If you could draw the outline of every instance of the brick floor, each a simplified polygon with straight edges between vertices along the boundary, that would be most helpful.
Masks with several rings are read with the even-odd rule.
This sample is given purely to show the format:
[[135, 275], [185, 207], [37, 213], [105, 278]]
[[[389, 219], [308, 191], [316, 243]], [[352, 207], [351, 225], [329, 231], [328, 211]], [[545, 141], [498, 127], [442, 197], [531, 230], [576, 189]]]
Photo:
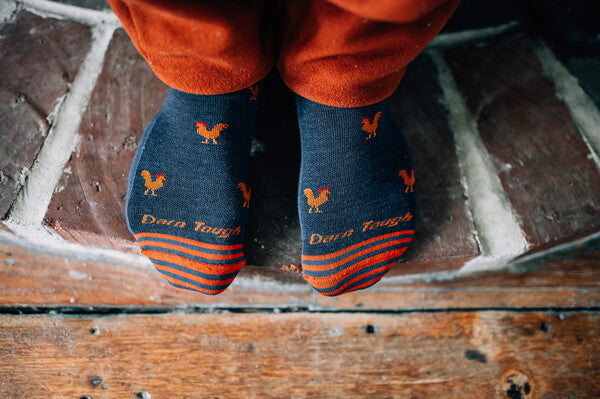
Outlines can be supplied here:
[[487, 150], [491, 156], [497, 173], [517, 215], [526, 239], [532, 247], [559, 242], [596, 231], [600, 225], [600, 174], [565, 104], [556, 97], [554, 84], [544, 76], [540, 62], [533, 53], [534, 42], [526, 34], [517, 34], [491, 41], [483, 45], [466, 46], [449, 51], [447, 57], [459, 88], [464, 93], [469, 108], [476, 120], [477, 126]]
[[[474, 44], [462, 44], [439, 51], [447, 62], [477, 130], [492, 161], [491, 169], [497, 174], [531, 251], [597, 232], [600, 225], [600, 176], [596, 161], [585, 144], [566, 103], [557, 97], [552, 79], [546, 77], [532, 47], [535, 41], [525, 33], [517, 33]], [[66, 165], [42, 222], [69, 242], [138, 254], [125, 222], [124, 208], [128, 169], [141, 133], [161, 104], [167, 89], [152, 73], [121, 28], [116, 30], [105, 54], [102, 69], [78, 129], [81, 142]], [[393, 113], [411, 145], [418, 183], [419, 223], [417, 235], [404, 260], [389, 275], [451, 271], [485, 255], [477, 240], [478, 232], [468, 200], [470, 183], [459, 166], [454, 142], [455, 128], [450, 121], [449, 104], [445, 103], [435, 64], [426, 52], [409, 66], [405, 79], [390, 100]], [[25, 11], [1, 27], [0, 64], [7, 73], [0, 76], [0, 89], [5, 91], [0, 137], [6, 148], [1, 156], [0, 214], [5, 215], [23, 182], [23, 172], [31, 165], [52, 122], [52, 113], [67, 91], [91, 45], [91, 28], [72, 21], [42, 18]], [[253, 204], [245, 244], [248, 262], [281, 281], [297, 282], [295, 273], [275, 273], [281, 266], [299, 265], [301, 246], [296, 200], [300, 148], [292, 94], [273, 73], [266, 79], [252, 156]], [[577, 74], [585, 80], [586, 68], [578, 63]], [[595, 85], [582, 83], [593, 98]]]
[[80, 126], [81, 144], [68, 163], [47, 211], [46, 218], [66, 238], [82, 243], [121, 248], [119, 241], [132, 241], [131, 235], [127, 230], [124, 212], [127, 186], [127, 173], [143, 130], [160, 107], [166, 95], [167, 87], [157, 79], [138, 53], [123, 30], [117, 30], [110, 43], [102, 70]]
[[474, 227], [466, 205], [464, 188], [462, 184], [451, 130], [448, 124], [447, 112], [441, 102], [442, 92], [437, 81], [437, 70], [428, 54], [424, 54], [411, 64], [399, 88], [390, 99], [393, 112], [410, 145], [418, 188], [416, 192], [419, 209], [419, 226], [413, 245], [409, 250], [409, 259], [417, 261], [456, 258], [466, 261], [478, 255], [479, 251], [476, 241], [473, 235]]
[[0, 139], [2, 143], [0, 147], [0, 218], [4, 216], [21, 187], [28, 170], [32, 164], [52, 123], [53, 113], [60, 104], [64, 95], [68, 92], [68, 85], [73, 82], [83, 59], [89, 50], [91, 41], [91, 31], [89, 27], [75, 22], [48, 18], [42, 18], [28, 12], [20, 11], [13, 22], [6, 23], [0, 29], [0, 116]]

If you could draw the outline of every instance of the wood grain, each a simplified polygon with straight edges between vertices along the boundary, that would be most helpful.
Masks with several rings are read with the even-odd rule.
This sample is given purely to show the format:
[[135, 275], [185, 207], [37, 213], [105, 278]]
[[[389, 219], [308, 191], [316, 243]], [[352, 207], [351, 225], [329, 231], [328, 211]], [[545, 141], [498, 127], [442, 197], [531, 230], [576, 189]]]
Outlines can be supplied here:
[[[171, 286], [150, 264], [143, 266], [132, 264], [107, 264], [65, 259], [42, 254], [37, 254], [25, 249], [0, 245], [0, 305], [53, 306], [57, 305], [76, 306], [82, 305], [97, 306], [152, 306], [187, 305], [253, 306], [257, 305], [274, 306], [308, 306], [310, 302], [310, 291], [307, 284], [291, 289], [286, 285], [293, 281], [302, 284], [303, 280], [297, 274], [290, 272], [275, 272], [251, 266], [245, 266], [238, 275], [237, 280], [247, 280], [246, 284], [235, 283], [222, 294], [215, 296], [209, 296]], [[252, 281], [252, 277], [260, 273], [262, 280]]]
[[21, 186], [50, 128], [51, 115], [60, 104], [63, 96], [67, 93], [77, 74], [80, 66], [91, 45], [91, 31], [89, 27], [74, 22], [40, 17], [22, 10], [16, 16], [14, 21], [3, 24], [0, 30], [0, 199], [0, 218], [4, 217]]
[[595, 398], [600, 392], [600, 325], [597, 312], [559, 314], [498, 312], [459, 312], [453, 313], [386, 315], [364, 314], [168, 314], [161, 316], [82, 318], [60, 318], [45, 316], [0, 316], [0, 351], [4, 360], [0, 365], [0, 397], [57, 397], [132, 398], [144, 391], [153, 397], [212, 398], [366, 397], [373, 398]]
[[554, 84], [544, 74], [540, 63], [533, 51], [533, 40], [525, 34], [520, 33], [471, 46], [465, 46], [448, 51], [447, 59], [458, 86], [465, 96], [468, 107], [477, 122], [477, 127], [505, 191], [516, 213], [526, 239], [532, 247], [551, 245], [599, 230], [600, 223], [600, 174], [565, 104], [556, 97]]
[[194, 306], [249, 307], [258, 306], [294, 308], [314, 307], [341, 310], [385, 309], [390, 310], [466, 308], [577, 307], [600, 307], [600, 242], [553, 255], [548, 259], [517, 264], [506, 270], [475, 274], [448, 281], [432, 282], [415, 282], [408, 284], [390, 284], [388, 277], [371, 289], [332, 298], [325, 298], [315, 293], [297, 274], [290, 271], [248, 266], [243, 267], [235, 283], [223, 293], [216, 296], [206, 296], [170, 286], [151, 266], [86, 262], [40, 254], [18, 247], [0, 246], [0, 306]]

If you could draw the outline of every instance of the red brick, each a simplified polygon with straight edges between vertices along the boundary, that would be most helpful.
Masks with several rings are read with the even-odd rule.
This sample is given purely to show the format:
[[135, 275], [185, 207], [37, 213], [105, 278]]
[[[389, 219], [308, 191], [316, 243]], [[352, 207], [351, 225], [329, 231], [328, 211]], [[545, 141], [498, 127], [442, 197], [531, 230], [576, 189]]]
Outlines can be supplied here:
[[418, 273], [459, 268], [468, 260], [480, 254], [472, 232], [474, 228], [466, 209], [465, 196], [460, 180], [461, 178], [451, 131], [448, 124], [447, 112], [441, 103], [442, 91], [437, 81], [437, 71], [430, 57], [422, 55], [410, 65], [400, 86], [390, 99], [393, 113], [409, 143], [413, 160], [416, 180], [415, 188], [418, 204], [418, 223], [413, 243], [407, 252], [407, 262], [393, 268], [391, 273]]
[[0, 218], [5, 215], [21, 186], [22, 180], [19, 175], [31, 166], [47, 134], [51, 121], [48, 117], [60, 103], [61, 99], [68, 91], [68, 85], [72, 83], [91, 44], [91, 31], [89, 27], [74, 22], [40, 17], [21, 10], [13, 22], [4, 24], [0, 29], [0, 109], [0, 175]]
[[127, 230], [124, 210], [127, 186], [127, 174], [143, 130], [161, 106], [168, 87], [158, 80], [133, 46], [123, 30], [118, 30], [110, 43], [102, 70], [79, 128], [82, 141], [68, 163], [46, 215], [48, 222], [60, 225], [59, 233], [67, 238], [87, 244], [122, 247], [118, 243], [112, 246], [111, 242], [132, 241], [131, 235]]
[[469, 110], [476, 120], [479, 132], [506, 193], [514, 209], [526, 239], [532, 247], [554, 244], [596, 231], [600, 228], [600, 175], [579, 132], [564, 103], [556, 97], [554, 83], [544, 76], [541, 65], [534, 53], [532, 40], [526, 34], [518, 34], [507, 37], [499, 38], [483, 45], [466, 46], [448, 51], [447, 59], [458, 86], [465, 97]]

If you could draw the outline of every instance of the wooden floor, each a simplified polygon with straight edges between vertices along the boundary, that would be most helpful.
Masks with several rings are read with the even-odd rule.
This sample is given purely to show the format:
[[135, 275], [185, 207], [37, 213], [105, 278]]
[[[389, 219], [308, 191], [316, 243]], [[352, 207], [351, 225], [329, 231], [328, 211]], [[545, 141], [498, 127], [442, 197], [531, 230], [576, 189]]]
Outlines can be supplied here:
[[569, 249], [513, 264], [510, 269], [467, 276], [449, 281], [382, 285], [371, 290], [334, 298], [319, 297], [309, 291], [283, 293], [234, 285], [223, 295], [207, 298], [169, 288], [155, 272], [138, 268], [91, 263], [37, 254], [32, 250], [7, 246], [0, 246], [0, 396], [4, 398], [301, 398], [305, 397], [326, 398], [600, 398], [600, 238]]

